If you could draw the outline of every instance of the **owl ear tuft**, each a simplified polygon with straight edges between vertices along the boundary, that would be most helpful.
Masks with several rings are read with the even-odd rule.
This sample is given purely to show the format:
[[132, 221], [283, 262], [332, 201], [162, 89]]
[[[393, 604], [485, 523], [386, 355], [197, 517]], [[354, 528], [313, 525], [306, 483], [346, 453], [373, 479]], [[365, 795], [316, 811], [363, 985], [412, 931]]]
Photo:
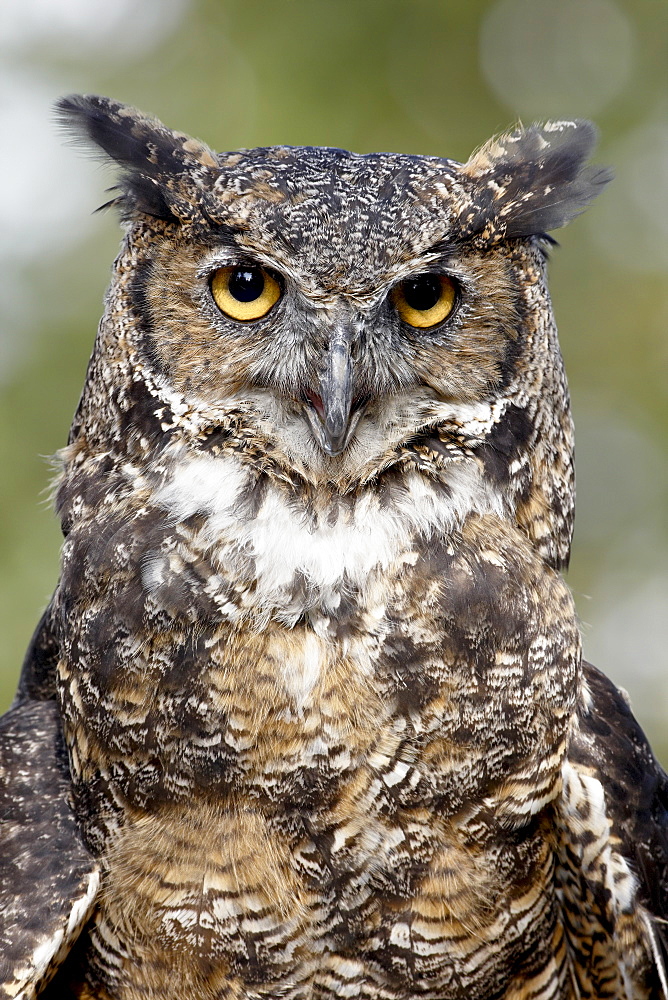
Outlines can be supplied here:
[[577, 120], [553, 122], [522, 128], [490, 140], [463, 165], [462, 172], [470, 181], [471, 202], [462, 213], [462, 226], [469, 235], [480, 233], [491, 239], [523, 237], [545, 234], [566, 224], [582, 212], [613, 176], [609, 168], [584, 165], [596, 142], [597, 132], [592, 122]]
[[197, 182], [218, 165], [214, 154], [201, 142], [169, 129], [158, 120], [133, 108], [110, 99], [93, 95], [73, 95], [60, 99], [55, 106], [57, 120], [77, 142], [95, 146], [122, 169], [118, 186], [122, 194], [120, 200], [124, 214], [130, 218], [141, 212], [168, 221], [185, 221], [193, 216]]

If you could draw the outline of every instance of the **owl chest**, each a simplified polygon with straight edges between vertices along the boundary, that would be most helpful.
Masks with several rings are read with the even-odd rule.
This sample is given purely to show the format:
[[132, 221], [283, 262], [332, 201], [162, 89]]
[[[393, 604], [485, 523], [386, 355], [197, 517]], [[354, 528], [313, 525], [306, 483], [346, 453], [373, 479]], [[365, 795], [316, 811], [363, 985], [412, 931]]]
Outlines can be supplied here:
[[[100, 555], [81, 545], [79, 560], [76, 537], [70, 537], [62, 589], [67, 608], [69, 656], [61, 664], [61, 696], [74, 733], [85, 744], [80, 755], [92, 765], [125, 772], [135, 800], [142, 805], [161, 796], [226, 791], [240, 784], [263, 800], [303, 805], [336, 795], [340, 780], [356, 770], [377, 742], [406, 727], [386, 689], [381, 663], [386, 639], [396, 631], [396, 594], [404, 594], [415, 555], [351, 530], [268, 530], [262, 521], [255, 526], [231, 524], [211, 542], [215, 525], [203, 524], [195, 534], [162, 518], [137, 546], [138, 527], [110, 529], [111, 541]], [[72, 601], [82, 612], [71, 614]]]
[[[89, 533], [70, 533], [61, 588], [68, 647], [60, 667], [61, 698], [77, 787], [87, 789], [89, 838], [103, 850], [108, 874], [107, 907], [100, 915], [99, 940], [141, 940], [150, 967], [152, 941], [167, 941], [175, 956], [186, 951], [227, 969], [243, 997], [244, 983], [292, 984], [294, 998], [306, 996], [315, 983], [323, 996], [370, 995], [404, 996], [417, 982], [424, 997], [441, 997], [454, 974], [467, 984], [460, 996], [487, 997], [487, 970], [473, 970], [451, 941], [458, 928], [477, 927], [481, 940], [497, 941], [503, 896], [510, 884], [522, 885], [523, 922], [549, 933], [552, 910], [538, 911], [542, 888], [550, 877], [551, 855], [531, 819], [554, 793], [575, 683], [575, 658], [566, 652], [576, 632], [551, 635], [550, 608], [560, 595], [542, 588], [530, 558], [513, 562], [507, 531], [483, 518], [437, 533], [390, 515], [356, 520], [356, 510], [316, 524], [270, 496], [252, 520], [220, 505], [194, 518], [191, 508], [152, 509], [129, 524], [120, 515], [92, 547]], [[516, 956], [532, 935], [511, 937], [505, 954]], [[116, 826], [108, 820], [112, 799], [125, 814]], [[140, 900], [128, 886], [143, 886]]]
[[[251, 514], [243, 507], [249, 484], [229, 466], [222, 481], [205, 477], [174, 481], [132, 520], [122, 510], [109, 519], [91, 545], [91, 526], [72, 532], [67, 543], [60, 591], [67, 653], [61, 668], [61, 696], [74, 743], [82, 742], [81, 780], [94, 770], [114, 771], [139, 806], [163, 797], [224, 792], [241, 787], [271, 808], [304, 807], [338, 797], [342, 783], [377, 758], [411, 778], [395, 782], [392, 798], [408, 806], [438, 801], [440, 810], [453, 811], [467, 798], [483, 796], [491, 782], [563, 740], [574, 689], [574, 655], [543, 656], [550, 643], [573, 644], [575, 635], [551, 636], [550, 606], [556, 595], [541, 592], [531, 559], [512, 561], [519, 544], [493, 519], [472, 515], [459, 526], [449, 494], [414, 485], [403, 492], [403, 508], [368, 497], [315, 512], [268, 488]], [[538, 642], [543, 652], [533, 668], [528, 649]]]

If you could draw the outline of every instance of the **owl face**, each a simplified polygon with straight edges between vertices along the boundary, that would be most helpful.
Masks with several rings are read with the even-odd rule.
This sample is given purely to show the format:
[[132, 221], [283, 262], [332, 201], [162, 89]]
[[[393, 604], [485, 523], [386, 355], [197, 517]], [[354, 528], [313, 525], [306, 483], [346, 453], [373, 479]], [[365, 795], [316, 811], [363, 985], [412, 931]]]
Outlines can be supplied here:
[[72, 97], [58, 106], [67, 125], [102, 149], [121, 168], [118, 203], [127, 229], [72, 439], [84, 433], [88, 447], [134, 455], [147, 467], [147, 450], [158, 453], [173, 445], [229, 451], [285, 480], [344, 492], [365, 487], [399, 464], [438, 476], [451, 461], [472, 461], [545, 556], [557, 566], [567, 559], [573, 512], [572, 437], [567, 393], [544, 276], [546, 234], [579, 213], [609, 179], [607, 171], [583, 166], [596, 136], [587, 122], [560, 122], [518, 131], [490, 141], [466, 163], [397, 154], [358, 155], [335, 149], [276, 147], [221, 154], [135, 110], [99, 97]]
[[[318, 154], [318, 165], [330, 160], [327, 169], [311, 169], [312, 150], [290, 152], [302, 179], [312, 171], [314, 184], [324, 175], [337, 181], [312, 200], [277, 202], [295, 175], [276, 177], [276, 185], [250, 201], [243, 228], [213, 227], [199, 235], [178, 230], [159, 239], [137, 279], [137, 304], [150, 356], [172, 388], [200, 406], [218, 406], [224, 401], [252, 403], [274, 439], [306, 465], [337, 469], [374, 446], [383, 452], [457, 404], [473, 404], [493, 397], [508, 376], [510, 359], [519, 338], [520, 271], [526, 252], [515, 261], [499, 249], [460, 243], [447, 210], [430, 214], [418, 199], [383, 197], [383, 191], [397, 192], [403, 157], [364, 158], [340, 153]], [[421, 189], [443, 183], [443, 169], [424, 172]], [[412, 238], [379, 244], [377, 233], [413, 233]], [[359, 193], [376, 187], [373, 200]]]

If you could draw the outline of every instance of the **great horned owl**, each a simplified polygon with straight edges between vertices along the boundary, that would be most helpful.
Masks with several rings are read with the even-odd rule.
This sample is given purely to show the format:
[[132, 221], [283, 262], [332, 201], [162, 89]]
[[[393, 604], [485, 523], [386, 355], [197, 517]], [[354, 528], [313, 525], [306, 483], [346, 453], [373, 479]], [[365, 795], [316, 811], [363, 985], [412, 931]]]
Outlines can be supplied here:
[[579, 213], [609, 179], [607, 171], [584, 166], [595, 136], [588, 122], [559, 122], [522, 129], [490, 141], [464, 164], [430, 157], [279, 147], [220, 154], [128, 107], [97, 96], [61, 100], [60, 116], [121, 167], [118, 204], [127, 229], [56, 490], [64, 536], [61, 579], [28, 652], [15, 705], [2, 722], [5, 827], [0, 854], [3, 995], [148, 1000], [359, 998], [450, 1000], [653, 998], [667, 992], [663, 942], [667, 887], [666, 780], [619, 691], [581, 656], [577, 616], [560, 572], [568, 560], [574, 508], [572, 428], [567, 391], [545, 279], [549, 233]]

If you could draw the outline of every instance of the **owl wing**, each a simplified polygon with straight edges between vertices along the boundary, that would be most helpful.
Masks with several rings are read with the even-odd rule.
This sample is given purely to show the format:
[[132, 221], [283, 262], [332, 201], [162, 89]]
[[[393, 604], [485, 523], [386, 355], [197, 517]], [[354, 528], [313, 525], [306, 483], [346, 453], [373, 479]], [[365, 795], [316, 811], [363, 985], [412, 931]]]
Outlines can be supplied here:
[[99, 883], [98, 866], [83, 844], [69, 802], [70, 779], [57, 702], [27, 697], [28, 693], [49, 690], [53, 644], [46, 615], [36, 632], [24, 666], [16, 704], [0, 719], [0, 995], [18, 1000], [31, 1000], [64, 958], [83, 927], [93, 907]]
[[56, 700], [56, 673], [59, 654], [58, 643], [54, 632], [52, 602], [47, 608], [37, 626], [32, 637], [23, 662], [17, 693], [12, 708], [28, 700], [40, 701]]
[[617, 940], [618, 953], [630, 981], [641, 981], [652, 997], [668, 996], [668, 777], [655, 759], [644, 733], [632, 714], [627, 697], [600, 670], [585, 662], [583, 695], [564, 770], [563, 792], [556, 815], [561, 838], [559, 881], [568, 930], [576, 954], [588, 964], [587, 982], [602, 982], [609, 973], [604, 966], [617, 960], [610, 955], [605, 959], [602, 939]]

